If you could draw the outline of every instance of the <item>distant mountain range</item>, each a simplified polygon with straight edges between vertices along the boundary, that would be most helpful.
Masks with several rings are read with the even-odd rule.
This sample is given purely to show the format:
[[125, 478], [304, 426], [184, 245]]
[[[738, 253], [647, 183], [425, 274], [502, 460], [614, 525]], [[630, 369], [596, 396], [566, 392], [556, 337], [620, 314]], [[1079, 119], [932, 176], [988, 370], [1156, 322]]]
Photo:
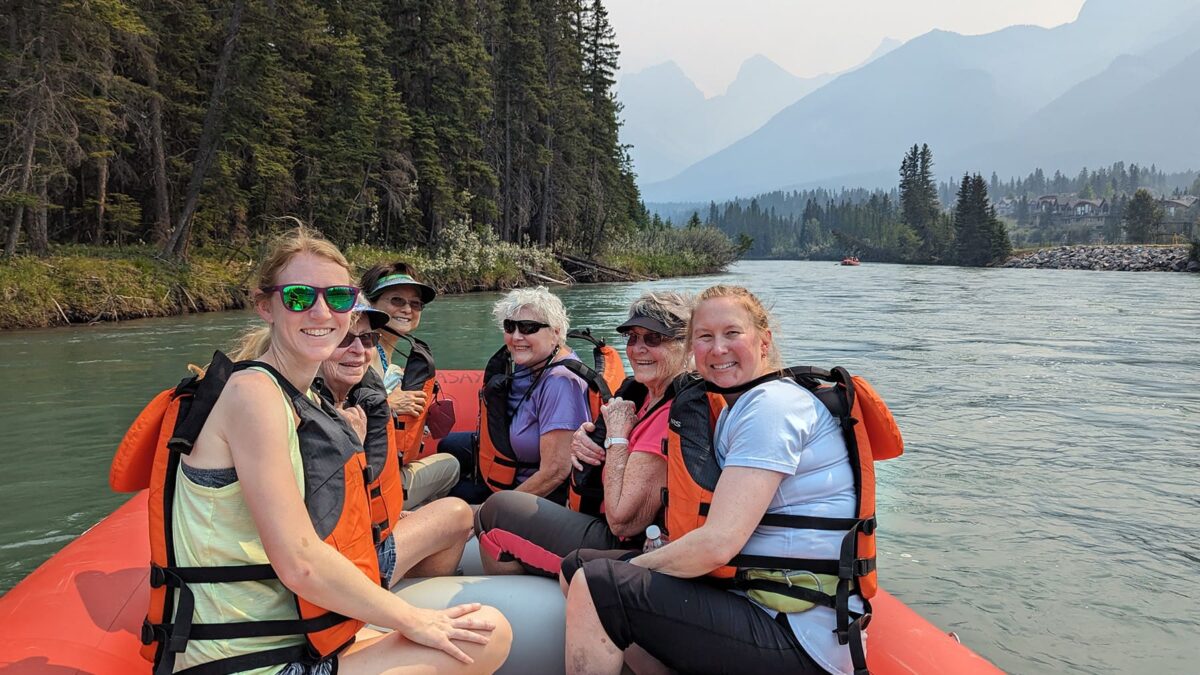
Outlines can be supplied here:
[[[949, 178], [968, 170], [1005, 175], [1025, 173], [1037, 166], [1068, 171], [1124, 159], [1176, 170], [1200, 165], [1200, 46], [1200, 4], [1193, 0], [1087, 0], [1075, 22], [1050, 29], [1022, 25], [975, 37], [934, 30], [816, 87], [782, 109], [759, 128], [699, 160], [668, 179], [653, 182], [650, 171], [638, 177], [647, 202], [705, 201], [792, 187], [894, 187], [902, 152], [914, 143], [930, 143], [940, 177]], [[661, 127], [639, 126], [637, 134], [664, 140], [666, 118]], [[654, 165], [657, 150], [648, 145], [641, 161]], [[670, 170], [671, 162], [661, 162], [661, 174]], [[675, 163], [688, 153], [676, 152]]]
[[[669, 61], [623, 77], [618, 86], [618, 98], [623, 105], [622, 141], [633, 146], [631, 154], [640, 183], [646, 184], [672, 177], [685, 168], [755, 131], [779, 111], [832, 80], [836, 75], [824, 74], [809, 78], [796, 77], [763, 55], [755, 55], [744, 62], [724, 94], [707, 99], [675, 62]], [[899, 41], [887, 38], [866, 61], [875, 59], [900, 45]]]

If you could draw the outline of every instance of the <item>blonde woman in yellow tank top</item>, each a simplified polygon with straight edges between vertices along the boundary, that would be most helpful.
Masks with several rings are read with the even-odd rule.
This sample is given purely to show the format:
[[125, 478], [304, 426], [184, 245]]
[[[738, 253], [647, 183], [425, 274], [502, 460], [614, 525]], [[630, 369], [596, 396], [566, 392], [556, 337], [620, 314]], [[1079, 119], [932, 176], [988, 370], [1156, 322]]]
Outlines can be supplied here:
[[[337, 657], [336, 668], [328, 662], [319, 666], [283, 665], [260, 670], [264, 673], [403, 673], [407, 672], [492, 673], [505, 661], [511, 642], [511, 626], [497, 610], [474, 603], [437, 611], [416, 608], [384, 589], [317, 535], [305, 507], [295, 428], [299, 421], [279, 386], [268, 373], [251, 369], [232, 374], [185, 463], [192, 474], [235, 469], [236, 482], [223, 488], [206, 488], [184, 480], [176, 532], [179, 542], [176, 548], [193, 564], [214, 565], [268, 560], [278, 575], [278, 582], [265, 582], [244, 598], [211, 598], [208, 607], [197, 601], [197, 611], [223, 613], [235, 608], [246, 617], [196, 616], [196, 622], [272, 618], [279, 610], [280, 598], [290, 599], [292, 593], [330, 611], [393, 631], [386, 634], [364, 628], [357, 641]], [[278, 242], [262, 266], [254, 300], [257, 312], [270, 328], [259, 340], [267, 345], [259, 360], [274, 368], [299, 392], [307, 392], [322, 361], [329, 357], [349, 328], [350, 313], [332, 311], [322, 291], [308, 308], [285, 307], [280, 285], [302, 284], [320, 289], [351, 284], [348, 263], [330, 243], [298, 230]], [[241, 639], [218, 645], [222, 656], [268, 649], [275, 645]], [[362, 410], [341, 411], [361, 438], [366, 425]], [[198, 662], [214, 660], [198, 652], [184, 658]]]

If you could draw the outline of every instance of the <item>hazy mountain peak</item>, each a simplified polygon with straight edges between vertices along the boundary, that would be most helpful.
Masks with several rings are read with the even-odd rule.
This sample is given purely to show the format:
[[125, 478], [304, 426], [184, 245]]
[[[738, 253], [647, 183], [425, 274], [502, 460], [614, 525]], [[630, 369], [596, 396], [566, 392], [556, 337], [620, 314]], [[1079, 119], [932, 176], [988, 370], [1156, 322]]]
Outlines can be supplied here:
[[863, 63], [868, 63], [883, 56], [904, 44], [902, 40], [890, 37], [884, 37], [872, 53], [865, 59]]

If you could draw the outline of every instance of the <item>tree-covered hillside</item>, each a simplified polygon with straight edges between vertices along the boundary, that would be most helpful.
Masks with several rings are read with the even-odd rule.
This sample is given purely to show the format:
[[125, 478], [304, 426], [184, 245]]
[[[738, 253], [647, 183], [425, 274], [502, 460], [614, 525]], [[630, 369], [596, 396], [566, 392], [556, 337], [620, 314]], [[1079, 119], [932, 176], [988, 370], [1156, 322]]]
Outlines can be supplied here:
[[461, 219], [502, 238], [584, 251], [645, 221], [625, 150], [618, 143], [618, 106], [612, 92], [618, 49], [601, 0], [231, 0], [13, 0], [0, 18], [0, 223], [6, 250], [42, 253], [54, 242], [121, 243], [147, 241], [178, 257], [196, 244], [239, 242], [278, 228], [280, 217], [291, 215], [311, 223], [337, 242], [400, 247], [431, 244], [448, 224]]

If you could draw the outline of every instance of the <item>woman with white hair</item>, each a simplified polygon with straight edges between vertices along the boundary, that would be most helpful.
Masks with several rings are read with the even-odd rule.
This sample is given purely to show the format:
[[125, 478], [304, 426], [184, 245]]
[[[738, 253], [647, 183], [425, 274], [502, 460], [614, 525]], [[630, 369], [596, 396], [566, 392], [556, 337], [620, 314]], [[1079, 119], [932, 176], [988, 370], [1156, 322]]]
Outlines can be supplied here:
[[[571, 445], [573, 432], [590, 419], [586, 382], [575, 373], [581, 363], [566, 341], [570, 321], [561, 300], [542, 287], [511, 290], [493, 306], [493, 315], [503, 332], [504, 348], [491, 358], [485, 373], [482, 434], [452, 434], [442, 441], [441, 448], [456, 455], [468, 473], [450, 494], [478, 504], [495, 491], [514, 488], [564, 504], [567, 492], [566, 480], [571, 469]], [[475, 449], [479, 449], [477, 464]]]

